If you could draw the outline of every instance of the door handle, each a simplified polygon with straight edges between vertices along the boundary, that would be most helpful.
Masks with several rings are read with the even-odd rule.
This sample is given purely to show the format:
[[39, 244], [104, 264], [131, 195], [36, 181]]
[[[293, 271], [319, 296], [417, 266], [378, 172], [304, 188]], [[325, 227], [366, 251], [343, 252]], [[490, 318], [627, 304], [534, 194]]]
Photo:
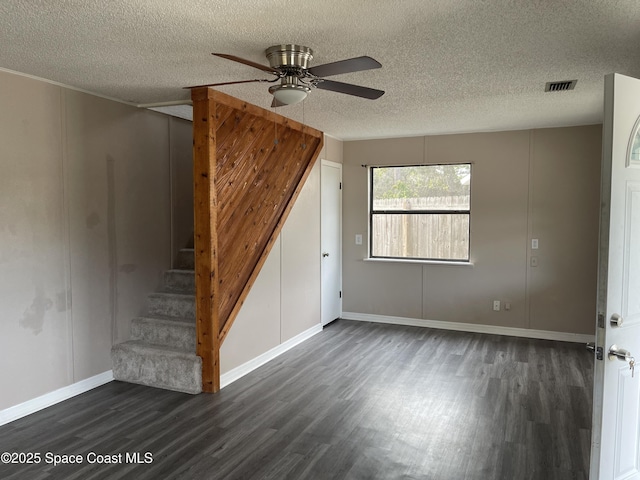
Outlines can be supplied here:
[[327, 252], [323, 252], [322, 255], [322, 257], [328, 257], [329, 255], [329, 253]]
[[611, 360], [615, 358], [622, 361], [628, 361], [634, 358], [629, 351], [621, 348], [614, 344], [610, 348], [608, 354], [608, 358]]

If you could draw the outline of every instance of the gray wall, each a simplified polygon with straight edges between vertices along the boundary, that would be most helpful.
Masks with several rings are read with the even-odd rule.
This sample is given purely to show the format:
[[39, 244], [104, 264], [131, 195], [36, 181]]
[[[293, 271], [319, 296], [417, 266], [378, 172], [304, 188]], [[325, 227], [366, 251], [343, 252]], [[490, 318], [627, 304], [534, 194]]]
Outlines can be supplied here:
[[172, 245], [172, 265], [174, 265], [175, 256], [180, 249], [193, 246], [194, 219], [193, 206], [193, 144], [192, 121], [171, 118], [169, 135], [171, 163], [171, 190], [172, 204], [171, 215], [172, 235], [171, 239]]
[[[586, 334], [594, 333], [601, 147], [601, 125], [580, 127], [344, 142], [343, 239], [343, 311], [348, 312]], [[364, 262], [368, 247], [355, 245], [354, 234], [367, 235], [367, 170], [360, 165], [452, 163], [472, 162], [471, 209], [471, 266]], [[492, 312], [493, 299], [511, 303], [511, 311]], [[530, 250], [531, 238], [539, 238], [539, 251]], [[532, 253], [538, 257], [539, 267], [529, 267]]]
[[169, 140], [187, 129], [190, 157], [190, 128], [188, 122], [0, 71], [0, 157], [3, 171], [0, 177], [0, 349], [2, 361], [0, 371], [0, 409], [12, 406], [111, 369], [110, 350], [112, 342], [128, 339], [131, 319], [143, 311], [147, 294], [158, 287], [163, 272], [171, 263], [171, 164], [185, 156], [171, 148], [179, 143]]
[[[193, 229], [192, 184], [192, 135], [191, 122], [132, 107], [24, 77], [0, 72], [0, 205], [0, 411], [111, 369], [110, 345], [128, 339], [131, 319], [145, 311], [147, 294], [157, 289], [176, 252], [191, 241]], [[269, 258], [224, 345], [222, 355], [223, 372], [240, 365], [320, 323], [319, 164], [312, 172]], [[322, 157], [342, 161], [342, 143], [328, 137]]]
[[[348, 142], [327, 138], [321, 158], [344, 164], [343, 219], [343, 278], [345, 311], [592, 334], [595, 293], [600, 148], [600, 126], [555, 129]], [[113, 342], [128, 339], [130, 320], [145, 309], [147, 294], [157, 288], [176, 251], [190, 241], [192, 230], [191, 123], [26, 78], [0, 72], [0, 156], [4, 173], [0, 177], [0, 349], [2, 353], [0, 410], [111, 369], [109, 351]], [[354, 234], [367, 232], [367, 174], [360, 164], [473, 162], [472, 199], [472, 267], [365, 263], [366, 250], [353, 244]], [[221, 362], [224, 373], [320, 323], [320, 163], [313, 170], [277, 242], [223, 347]], [[540, 238], [539, 267], [529, 268], [530, 238]], [[491, 312], [492, 299], [512, 302], [512, 311]]]

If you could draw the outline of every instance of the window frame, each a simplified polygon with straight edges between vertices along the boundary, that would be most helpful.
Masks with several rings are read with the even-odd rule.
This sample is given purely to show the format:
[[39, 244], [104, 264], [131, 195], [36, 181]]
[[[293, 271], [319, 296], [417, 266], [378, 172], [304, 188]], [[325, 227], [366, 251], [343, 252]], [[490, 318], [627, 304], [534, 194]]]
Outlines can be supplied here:
[[[415, 262], [449, 264], [470, 264], [471, 260], [471, 199], [473, 171], [473, 162], [456, 162], [454, 163], [412, 164], [384, 165], [369, 165], [368, 172], [369, 177], [368, 220], [369, 239], [368, 246], [368, 259], [373, 260], [405, 262]], [[373, 204], [374, 200], [374, 169], [418, 167], [455, 166], [458, 165], [469, 165], [469, 209], [444, 210], [440, 209], [401, 210], [397, 209], [391, 210], [374, 210]], [[373, 227], [373, 219], [375, 214], [407, 215], [405, 214], [432, 215], [467, 215], [468, 219], [468, 229], [467, 236], [468, 240], [467, 259], [419, 257], [409, 257], [391, 256], [373, 255], [373, 244], [374, 240]]]

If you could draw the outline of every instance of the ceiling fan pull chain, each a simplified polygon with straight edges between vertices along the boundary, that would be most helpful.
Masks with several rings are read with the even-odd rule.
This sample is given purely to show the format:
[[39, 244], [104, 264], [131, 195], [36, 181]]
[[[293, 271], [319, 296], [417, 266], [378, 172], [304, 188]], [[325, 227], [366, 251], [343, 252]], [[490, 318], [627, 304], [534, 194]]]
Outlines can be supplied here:
[[274, 136], [274, 145], [276, 145], [278, 144], [277, 125], [277, 119], [275, 115], [275, 106], [274, 109]]
[[305, 100], [304, 100], [300, 103], [302, 103], [302, 122], [303, 126], [302, 127], [303, 137], [302, 150], [306, 149], [306, 143], [305, 114]]

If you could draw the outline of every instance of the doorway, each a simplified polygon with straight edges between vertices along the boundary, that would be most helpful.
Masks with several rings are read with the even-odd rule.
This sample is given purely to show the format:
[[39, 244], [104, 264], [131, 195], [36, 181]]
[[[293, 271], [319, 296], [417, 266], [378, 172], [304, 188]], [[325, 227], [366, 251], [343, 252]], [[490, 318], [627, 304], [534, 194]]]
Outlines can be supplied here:
[[339, 318], [342, 312], [342, 243], [341, 239], [342, 233], [342, 164], [329, 161], [322, 159], [321, 164], [321, 321], [323, 326]]

